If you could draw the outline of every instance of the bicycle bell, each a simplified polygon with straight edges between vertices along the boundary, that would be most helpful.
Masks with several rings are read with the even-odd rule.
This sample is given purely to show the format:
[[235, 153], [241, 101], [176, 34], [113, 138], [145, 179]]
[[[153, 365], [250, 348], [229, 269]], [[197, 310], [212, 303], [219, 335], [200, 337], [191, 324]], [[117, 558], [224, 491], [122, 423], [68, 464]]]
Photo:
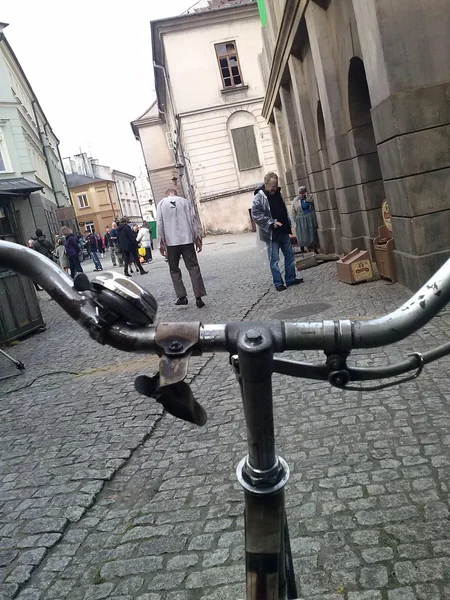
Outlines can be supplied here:
[[150, 293], [123, 275], [107, 271], [95, 276], [91, 282], [87, 281], [87, 277], [83, 278], [81, 274], [77, 275], [74, 288], [80, 291], [89, 290], [93, 293], [94, 300], [98, 307], [117, 316], [121, 320], [132, 326], [146, 326], [154, 323], [157, 312], [157, 301]]

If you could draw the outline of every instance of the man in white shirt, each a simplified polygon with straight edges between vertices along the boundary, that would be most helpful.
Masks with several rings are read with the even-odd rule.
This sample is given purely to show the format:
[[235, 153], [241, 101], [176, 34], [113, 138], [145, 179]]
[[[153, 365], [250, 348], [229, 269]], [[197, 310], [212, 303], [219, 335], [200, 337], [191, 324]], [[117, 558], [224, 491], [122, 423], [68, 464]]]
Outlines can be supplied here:
[[196, 253], [202, 251], [202, 233], [200, 221], [192, 203], [185, 198], [178, 196], [175, 189], [168, 189], [165, 197], [157, 205], [157, 227], [160, 244], [160, 251], [163, 257], [167, 257], [173, 284], [177, 298], [176, 305], [188, 305], [187, 293], [182, 279], [182, 275], [179, 266], [180, 257], [182, 256], [190, 276], [197, 307], [201, 309], [204, 305], [202, 298], [206, 293]]

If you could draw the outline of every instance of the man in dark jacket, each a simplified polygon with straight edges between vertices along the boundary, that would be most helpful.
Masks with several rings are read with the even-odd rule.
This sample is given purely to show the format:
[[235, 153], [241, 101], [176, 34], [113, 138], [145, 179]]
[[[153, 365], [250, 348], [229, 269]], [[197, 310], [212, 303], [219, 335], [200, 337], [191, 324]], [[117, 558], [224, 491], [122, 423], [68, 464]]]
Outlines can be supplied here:
[[118, 241], [118, 227], [116, 222], [113, 222], [110, 232], [111, 248], [110, 246], [111, 257], [113, 260], [113, 265], [116, 266], [116, 262], [118, 262], [118, 266], [122, 268], [123, 264], [122, 253], [121, 253]]
[[129, 265], [135, 262], [137, 269], [138, 267], [142, 276], [148, 272], [143, 269], [142, 265], [138, 259], [138, 246], [135, 234], [129, 226], [127, 218], [123, 217], [120, 221], [118, 227], [118, 241], [124, 262], [124, 273], [127, 277], [131, 277], [129, 270]]
[[33, 249], [50, 259], [53, 260], [53, 254], [54, 248], [53, 244], [49, 241], [43, 233], [41, 229], [37, 229], [35, 233], [36, 237], [33, 244]]
[[[295, 257], [290, 237], [292, 232], [287, 209], [278, 184], [278, 176], [272, 172], [268, 172], [265, 177], [263, 186], [255, 191], [252, 209], [252, 216], [259, 229], [260, 239], [266, 243], [270, 262], [270, 266], [275, 287], [277, 291], [284, 291], [288, 287], [302, 283], [303, 279], [296, 279], [295, 262]], [[281, 249], [285, 259], [285, 286], [279, 267], [279, 253]]]
[[98, 240], [95, 234], [89, 231], [85, 231], [85, 240], [86, 246], [95, 265], [94, 271], [102, 271], [103, 269], [100, 259], [99, 254], [100, 250]]
[[82, 273], [83, 270], [80, 264], [79, 257], [80, 247], [76, 235], [68, 227], [64, 227], [60, 230], [65, 239], [64, 244], [69, 262], [70, 273], [72, 278], [75, 278], [76, 273]]

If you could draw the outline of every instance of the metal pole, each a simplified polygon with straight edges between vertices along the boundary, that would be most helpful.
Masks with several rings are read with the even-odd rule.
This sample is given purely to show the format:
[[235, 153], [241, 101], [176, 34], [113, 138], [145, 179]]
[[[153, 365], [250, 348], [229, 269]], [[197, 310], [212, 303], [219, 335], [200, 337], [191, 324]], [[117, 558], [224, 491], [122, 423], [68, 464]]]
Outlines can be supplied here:
[[250, 468], [259, 471], [266, 471], [271, 469], [276, 465], [272, 395], [273, 351], [270, 331], [255, 330], [246, 331], [238, 340], [238, 351], [240, 371], [242, 380], [244, 411], [247, 426], [248, 448], [248, 463]]
[[244, 489], [245, 499], [246, 559], [246, 588], [247, 600], [286, 600], [286, 574], [284, 532], [285, 515], [284, 488], [289, 476], [289, 468], [283, 459], [277, 456], [275, 451], [272, 388], [273, 358], [273, 339], [269, 328], [262, 327], [238, 334], [238, 355], [231, 358], [241, 388], [248, 440], [248, 454], [237, 466], [237, 477]]

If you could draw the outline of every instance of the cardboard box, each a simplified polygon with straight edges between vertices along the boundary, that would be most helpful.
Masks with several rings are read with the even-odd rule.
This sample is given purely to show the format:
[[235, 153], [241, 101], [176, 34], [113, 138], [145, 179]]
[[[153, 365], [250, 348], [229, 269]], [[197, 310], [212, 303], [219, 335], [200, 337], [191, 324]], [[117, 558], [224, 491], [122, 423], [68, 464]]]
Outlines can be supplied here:
[[355, 249], [341, 259], [336, 262], [337, 266], [337, 270], [338, 280], [346, 283], [353, 284], [369, 281], [373, 279], [373, 270], [370, 255], [368, 251], [360, 251], [359, 249]]

